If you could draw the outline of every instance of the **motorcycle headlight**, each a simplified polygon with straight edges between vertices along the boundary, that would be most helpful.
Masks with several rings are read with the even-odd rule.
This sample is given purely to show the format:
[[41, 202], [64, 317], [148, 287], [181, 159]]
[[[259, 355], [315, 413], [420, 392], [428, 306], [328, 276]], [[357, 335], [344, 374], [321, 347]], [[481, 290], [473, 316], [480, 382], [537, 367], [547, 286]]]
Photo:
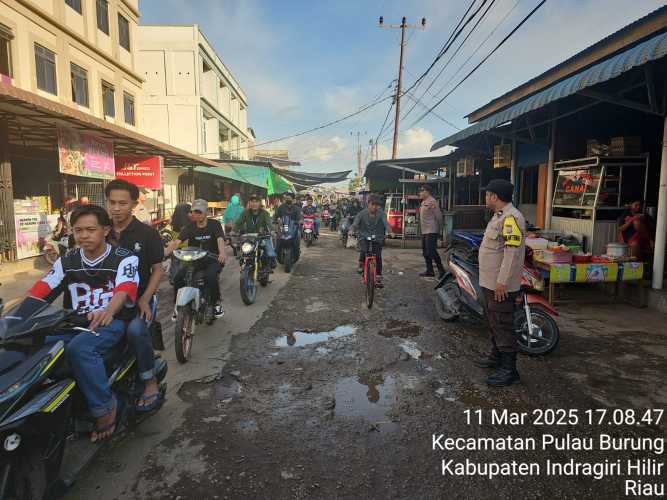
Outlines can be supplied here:
[[284, 225], [283, 227], [283, 231], [285, 232], [289, 232], [289, 225]]
[[253, 244], [249, 242], [244, 242], [241, 246], [241, 250], [244, 254], [248, 254], [251, 253], [254, 249], [255, 248], [254, 244]]

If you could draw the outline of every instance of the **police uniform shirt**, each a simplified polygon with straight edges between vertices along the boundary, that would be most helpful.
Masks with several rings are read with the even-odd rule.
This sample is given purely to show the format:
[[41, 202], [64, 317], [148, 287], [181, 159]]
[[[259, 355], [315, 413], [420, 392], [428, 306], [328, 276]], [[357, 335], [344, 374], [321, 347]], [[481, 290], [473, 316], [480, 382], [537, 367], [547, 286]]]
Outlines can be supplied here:
[[505, 285], [509, 292], [519, 291], [520, 287], [525, 254], [525, 219], [519, 210], [509, 202], [503, 209], [495, 213], [486, 228], [479, 252], [480, 286], [493, 291], [498, 283]]
[[94, 260], [87, 259], [80, 248], [72, 250], [56, 261], [51, 270], [30, 289], [29, 294], [34, 297], [41, 298], [49, 302], [53, 301], [64, 292], [64, 308], [75, 310], [78, 315], [85, 315], [96, 310], [106, 308], [115, 293], [123, 291], [127, 293], [129, 303], [115, 315], [117, 319], [128, 320], [133, 318], [136, 313], [135, 304], [139, 282], [138, 257], [124, 248], [115, 248], [107, 244], [105, 252]]

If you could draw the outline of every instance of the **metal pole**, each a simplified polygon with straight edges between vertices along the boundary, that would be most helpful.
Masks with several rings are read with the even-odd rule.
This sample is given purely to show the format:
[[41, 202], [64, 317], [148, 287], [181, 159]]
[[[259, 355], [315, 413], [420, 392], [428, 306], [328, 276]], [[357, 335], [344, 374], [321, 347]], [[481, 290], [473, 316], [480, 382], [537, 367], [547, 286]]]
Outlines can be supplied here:
[[397, 88], [395, 100], [396, 105], [393, 140], [392, 153], [392, 159], [396, 159], [398, 142], [398, 138], [400, 114], [400, 102], [402, 87], [403, 61], [404, 53], [404, 39], [406, 24], [406, 17], [402, 17], [401, 32], [400, 55]]
[[517, 182], [517, 167], [516, 163], [517, 141], [513, 137], [512, 142], [510, 170], [510, 180], [514, 187], [513, 198], [513, 204], [517, 207], [519, 204], [519, 198], [517, 195], [518, 191]]
[[667, 243], [667, 116], [664, 119], [663, 130], [660, 178], [659, 182], [657, 215], [653, 270], [652, 288], [659, 290], [663, 288], [663, 282], [665, 258], [665, 254]]
[[545, 229], [550, 229], [551, 225], [553, 202], [554, 180], [555, 147], [556, 145], [556, 134], [557, 122], [554, 120], [551, 125], [551, 137], [548, 156], [548, 164], [546, 197], [545, 210]]
[[[405, 229], [406, 223], [406, 207], [407, 205], [405, 195], [405, 187], [406, 183], [402, 181], [402, 215], [403, 213], [402, 220], [402, 248], [405, 248], [406, 233]], [[403, 169], [402, 175], [402, 179], [405, 180], [405, 169]]]

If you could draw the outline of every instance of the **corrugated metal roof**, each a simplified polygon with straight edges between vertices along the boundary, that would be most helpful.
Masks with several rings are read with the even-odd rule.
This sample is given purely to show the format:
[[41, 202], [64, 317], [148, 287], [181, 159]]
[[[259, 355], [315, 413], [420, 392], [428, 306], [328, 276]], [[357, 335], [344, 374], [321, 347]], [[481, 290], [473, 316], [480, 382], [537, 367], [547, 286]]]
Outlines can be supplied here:
[[667, 33], [662, 33], [638, 45], [616, 55], [545, 89], [515, 104], [504, 110], [494, 114], [453, 135], [439, 141], [432, 146], [431, 151], [435, 150], [448, 145], [452, 145], [471, 136], [490, 130], [502, 124], [561, 99], [574, 94], [584, 89], [615, 78], [636, 67], [661, 58], [667, 55]]

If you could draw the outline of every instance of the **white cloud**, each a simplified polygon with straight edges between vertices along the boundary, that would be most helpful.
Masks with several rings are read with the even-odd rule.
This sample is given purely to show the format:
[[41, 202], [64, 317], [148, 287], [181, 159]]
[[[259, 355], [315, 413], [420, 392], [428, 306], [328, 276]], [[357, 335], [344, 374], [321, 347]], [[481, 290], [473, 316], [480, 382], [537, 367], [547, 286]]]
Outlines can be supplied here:
[[[397, 150], [397, 158], [404, 158], [433, 156], [439, 156], [443, 154], [442, 149], [431, 153], [430, 148], [435, 141], [432, 133], [428, 130], [424, 128], [419, 127], [409, 129], [399, 135], [399, 142]], [[387, 143], [381, 143], [378, 148], [378, 152], [380, 159], [391, 157], [391, 141]]]
[[300, 157], [301, 160], [306, 161], [317, 161], [324, 162], [332, 160], [336, 156], [343, 151], [345, 151], [348, 147], [346, 140], [338, 136], [334, 136], [319, 145], [310, 147], [309, 149], [305, 149]]

